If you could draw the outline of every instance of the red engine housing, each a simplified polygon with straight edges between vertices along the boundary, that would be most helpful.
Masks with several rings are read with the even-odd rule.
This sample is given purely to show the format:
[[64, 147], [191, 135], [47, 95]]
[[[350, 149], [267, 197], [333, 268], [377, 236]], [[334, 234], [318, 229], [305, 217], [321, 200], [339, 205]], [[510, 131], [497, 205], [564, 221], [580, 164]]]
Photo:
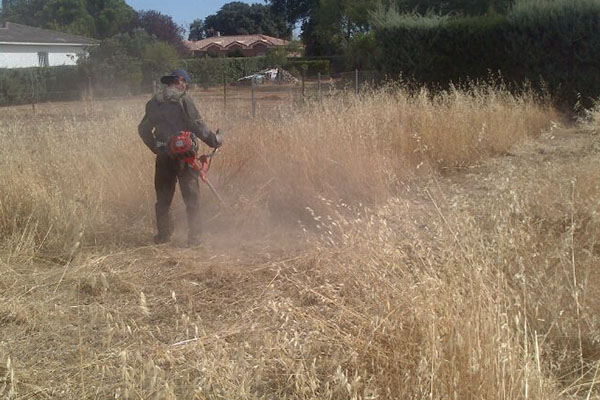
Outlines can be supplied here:
[[207, 181], [207, 174], [209, 167], [209, 161], [208, 157], [204, 155], [197, 158], [198, 146], [198, 142], [196, 137], [192, 132], [184, 131], [172, 137], [169, 142], [169, 153], [173, 158], [181, 160], [187, 164], [194, 170], [198, 172], [201, 180], [205, 182]]
[[194, 159], [198, 150], [198, 144], [196, 136], [191, 132], [187, 131], [183, 131], [178, 134], [173, 136], [172, 136], [169, 142], [169, 153], [172, 157], [177, 159], [184, 160], [193, 157]]

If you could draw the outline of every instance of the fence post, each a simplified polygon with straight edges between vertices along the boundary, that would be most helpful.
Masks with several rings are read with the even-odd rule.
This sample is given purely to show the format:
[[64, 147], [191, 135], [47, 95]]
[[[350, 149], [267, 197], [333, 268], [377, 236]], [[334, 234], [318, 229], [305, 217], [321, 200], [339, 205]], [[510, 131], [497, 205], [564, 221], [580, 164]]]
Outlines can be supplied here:
[[226, 112], [227, 108], [227, 79], [225, 66], [224, 64], [223, 73], [223, 87], [224, 105], [224, 112]]
[[302, 98], [305, 99], [305, 69], [302, 69]]
[[358, 96], [359, 92], [359, 73], [358, 69], [355, 69], [355, 92]]
[[36, 86], [36, 79], [33, 70], [32, 70], [30, 75], [31, 81], [31, 101], [32, 111], [35, 115], [36, 109], [36, 90], [35, 92]]
[[93, 103], [94, 97], [92, 81], [92, 77], [90, 76], [88, 76], [88, 94], [90, 103]]
[[256, 80], [254, 76], [251, 80], [251, 86], [252, 106], [252, 117], [254, 118], [256, 115], [256, 97], [255, 93], [256, 87]]
[[322, 88], [321, 79], [321, 74], [319, 71], [318, 76], [318, 96], [320, 100], [321, 98], [321, 92]]
[[32, 99], [31, 101], [32, 111], [35, 115], [36, 111], [36, 98], [35, 89], [32, 85]]

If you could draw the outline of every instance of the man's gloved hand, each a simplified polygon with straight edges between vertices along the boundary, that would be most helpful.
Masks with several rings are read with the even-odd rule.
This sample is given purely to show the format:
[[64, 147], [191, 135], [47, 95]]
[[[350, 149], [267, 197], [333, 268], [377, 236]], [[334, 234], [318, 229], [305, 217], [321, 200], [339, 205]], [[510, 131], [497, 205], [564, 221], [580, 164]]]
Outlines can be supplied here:
[[166, 143], [164, 142], [156, 141], [153, 151], [156, 155], [168, 154], [168, 147]]
[[222, 132], [221, 133], [219, 129], [218, 128], [215, 134], [215, 141], [216, 145], [215, 148], [220, 148], [218, 147], [222, 146], [224, 140], [224, 136]]

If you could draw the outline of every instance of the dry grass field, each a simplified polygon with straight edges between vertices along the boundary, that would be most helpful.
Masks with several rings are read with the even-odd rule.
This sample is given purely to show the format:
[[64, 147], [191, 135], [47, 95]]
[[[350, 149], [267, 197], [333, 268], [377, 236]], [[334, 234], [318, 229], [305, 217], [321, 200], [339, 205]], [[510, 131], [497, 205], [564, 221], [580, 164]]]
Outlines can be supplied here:
[[175, 242], [153, 246], [153, 157], [136, 135], [145, 99], [45, 105], [1, 109], [0, 134], [0, 399], [590, 399], [597, 398], [600, 363], [600, 250], [598, 246], [600, 199], [600, 110], [574, 128], [563, 128], [551, 107], [529, 95], [513, 96], [499, 88], [477, 87], [435, 95], [390, 87], [358, 96], [343, 93], [299, 106], [271, 97], [255, 119], [232, 101], [224, 114], [221, 102], [199, 92], [192, 95], [209, 125], [224, 130], [227, 139], [209, 174], [228, 205], [221, 207], [206, 189], [203, 200], [205, 243], [199, 248], [186, 249], [184, 211], [179, 194], [173, 207], [178, 220]]

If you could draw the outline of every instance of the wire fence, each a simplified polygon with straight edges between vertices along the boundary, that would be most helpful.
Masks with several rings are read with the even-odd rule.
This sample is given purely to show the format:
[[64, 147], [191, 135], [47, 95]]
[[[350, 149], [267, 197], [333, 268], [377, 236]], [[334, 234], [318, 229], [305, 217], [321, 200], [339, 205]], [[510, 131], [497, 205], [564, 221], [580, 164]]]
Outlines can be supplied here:
[[[294, 104], [308, 100], [336, 95], [340, 91], [359, 93], [367, 88], [380, 85], [384, 80], [384, 76], [377, 71], [355, 71], [331, 74], [311, 74], [301, 73], [297, 78], [284, 71], [275, 77], [260, 73], [232, 82], [223, 79], [223, 85], [210, 87], [200, 82], [192, 86], [191, 93], [210, 98], [216, 102], [222, 102], [224, 110], [230, 111], [234, 108], [241, 109], [255, 117], [263, 106], [287, 102]], [[138, 87], [134, 90], [125, 85], [107, 88], [95, 86], [90, 77], [87, 87], [67, 90], [41, 90], [45, 87], [44, 82], [32, 81], [30, 85], [17, 91], [4, 90], [4, 96], [0, 102], [0, 106], [31, 105], [33, 112], [39, 103], [95, 101], [134, 98], [141, 95], [147, 96], [160, 90], [161, 85], [156, 81], [151, 84]]]

